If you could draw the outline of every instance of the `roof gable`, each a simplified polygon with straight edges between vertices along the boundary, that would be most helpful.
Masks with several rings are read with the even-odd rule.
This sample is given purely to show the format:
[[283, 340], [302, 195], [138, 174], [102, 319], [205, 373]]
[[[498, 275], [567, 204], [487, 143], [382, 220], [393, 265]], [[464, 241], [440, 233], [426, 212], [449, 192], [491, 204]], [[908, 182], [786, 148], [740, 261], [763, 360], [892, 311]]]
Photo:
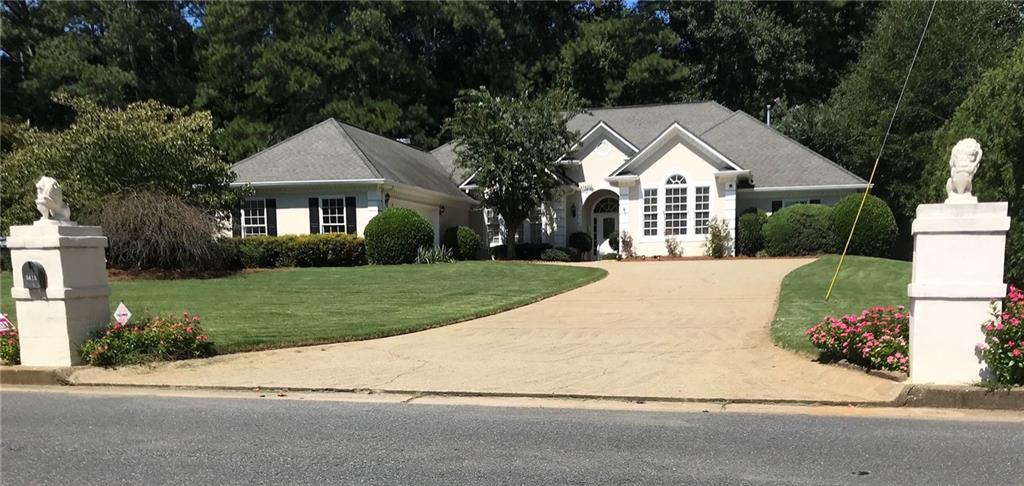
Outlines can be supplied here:
[[342, 123], [332, 118], [315, 125], [235, 164], [236, 183], [294, 183], [368, 181], [386, 181], [420, 188], [462, 199], [469, 199], [447, 176], [442, 166], [432, 154], [348, 124]]
[[382, 177], [366, 160], [334, 119], [328, 119], [290, 137], [233, 165], [237, 183], [288, 182], [304, 182], [334, 180], [361, 180], [378, 179]]
[[639, 152], [610, 174], [611, 177], [634, 174], [638, 175], [651, 164], [645, 164], [660, 148], [672, 143], [681, 143], [717, 169], [723, 171], [743, 169], [715, 148], [684, 127], [678, 122], [674, 122], [667, 127], [650, 143]]

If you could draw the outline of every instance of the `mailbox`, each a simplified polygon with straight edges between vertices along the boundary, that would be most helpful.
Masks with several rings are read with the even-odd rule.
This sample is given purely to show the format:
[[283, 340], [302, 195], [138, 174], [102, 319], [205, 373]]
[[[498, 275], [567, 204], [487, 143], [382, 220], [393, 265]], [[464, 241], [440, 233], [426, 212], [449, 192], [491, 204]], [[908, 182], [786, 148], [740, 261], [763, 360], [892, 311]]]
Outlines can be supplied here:
[[45, 270], [39, 262], [28, 261], [23, 264], [22, 268], [23, 288], [30, 289], [47, 289], [47, 279]]

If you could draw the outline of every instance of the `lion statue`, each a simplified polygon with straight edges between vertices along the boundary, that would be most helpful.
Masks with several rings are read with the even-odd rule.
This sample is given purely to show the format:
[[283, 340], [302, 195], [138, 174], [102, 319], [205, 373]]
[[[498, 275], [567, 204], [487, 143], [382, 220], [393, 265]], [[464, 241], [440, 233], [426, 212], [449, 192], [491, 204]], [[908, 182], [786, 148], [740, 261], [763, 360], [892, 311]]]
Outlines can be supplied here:
[[63, 200], [63, 195], [61, 185], [53, 178], [44, 176], [40, 178], [36, 185], [37, 196], [35, 201], [37, 208], [41, 215], [40, 221], [47, 221], [66, 222], [70, 221], [70, 210], [67, 204]]
[[946, 202], [960, 203], [958, 202], [977, 203], [977, 198], [972, 193], [972, 180], [978, 168], [982, 155], [981, 145], [974, 139], [968, 138], [959, 141], [952, 150], [949, 162], [950, 170], [950, 176], [946, 183], [947, 197]]

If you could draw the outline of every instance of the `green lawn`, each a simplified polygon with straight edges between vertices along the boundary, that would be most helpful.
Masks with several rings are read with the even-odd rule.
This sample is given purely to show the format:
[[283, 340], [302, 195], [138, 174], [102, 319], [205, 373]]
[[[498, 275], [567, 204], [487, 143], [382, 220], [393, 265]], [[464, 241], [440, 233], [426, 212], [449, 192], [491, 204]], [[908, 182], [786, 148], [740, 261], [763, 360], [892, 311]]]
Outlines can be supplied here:
[[[369, 266], [349, 268], [310, 268], [267, 271], [207, 280], [141, 280], [112, 282], [112, 308], [122, 299], [134, 314], [190, 311], [201, 316], [205, 328], [221, 353], [305, 344], [359, 340], [412, 332], [511, 309], [598, 280], [606, 275], [605, 270], [583, 267], [480, 261], [430, 265]], [[11, 273], [2, 274], [3, 308], [9, 315], [14, 313], [10, 295]]]
[[780, 294], [778, 307], [771, 329], [771, 338], [782, 347], [817, 356], [817, 352], [803, 332], [829, 314], [837, 316], [857, 313], [870, 306], [910, 304], [905, 292], [911, 276], [911, 262], [877, 258], [853, 256], [847, 256], [829, 302], [825, 302], [824, 297], [840, 257], [834, 255], [828, 255], [795, 270], [784, 278]]

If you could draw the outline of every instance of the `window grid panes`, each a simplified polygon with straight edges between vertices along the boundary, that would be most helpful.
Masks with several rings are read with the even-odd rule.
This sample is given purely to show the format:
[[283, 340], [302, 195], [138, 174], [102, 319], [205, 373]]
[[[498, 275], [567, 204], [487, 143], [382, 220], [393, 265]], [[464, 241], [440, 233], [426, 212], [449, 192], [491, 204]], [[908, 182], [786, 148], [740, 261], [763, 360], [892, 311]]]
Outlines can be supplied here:
[[710, 187], [694, 187], [695, 198], [694, 210], [695, 224], [694, 226], [695, 234], [708, 234], [708, 228], [710, 216]]
[[653, 236], [657, 235], [658, 227], [657, 202], [658, 194], [658, 189], [644, 189], [643, 212], [643, 234], [646, 236]]
[[254, 200], [249, 200], [245, 202], [241, 211], [241, 227], [243, 236], [258, 235], [268, 235], [267, 224], [266, 201], [262, 199], [256, 199]]
[[686, 182], [684, 178], [680, 175], [676, 174], [669, 177], [666, 181], [664, 208], [664, 232], [665, 236], [683, 235], [687, 234], [687, 188], [684, 186]]
[[619, 207], [618, 200], [614, 198], [605, 198], [598, 202], [595, 206], [593, 213], [618, 213]]
[[687, 189], [684, 187], [669, 187], [665, 189], [665, 203], [664, 222], [666, 235], [685, 235], [687, 232]]
[[321, 198], [321, 228], [323, 233], [346, 233], [346, 225], [345, 202], [344, 198]]

